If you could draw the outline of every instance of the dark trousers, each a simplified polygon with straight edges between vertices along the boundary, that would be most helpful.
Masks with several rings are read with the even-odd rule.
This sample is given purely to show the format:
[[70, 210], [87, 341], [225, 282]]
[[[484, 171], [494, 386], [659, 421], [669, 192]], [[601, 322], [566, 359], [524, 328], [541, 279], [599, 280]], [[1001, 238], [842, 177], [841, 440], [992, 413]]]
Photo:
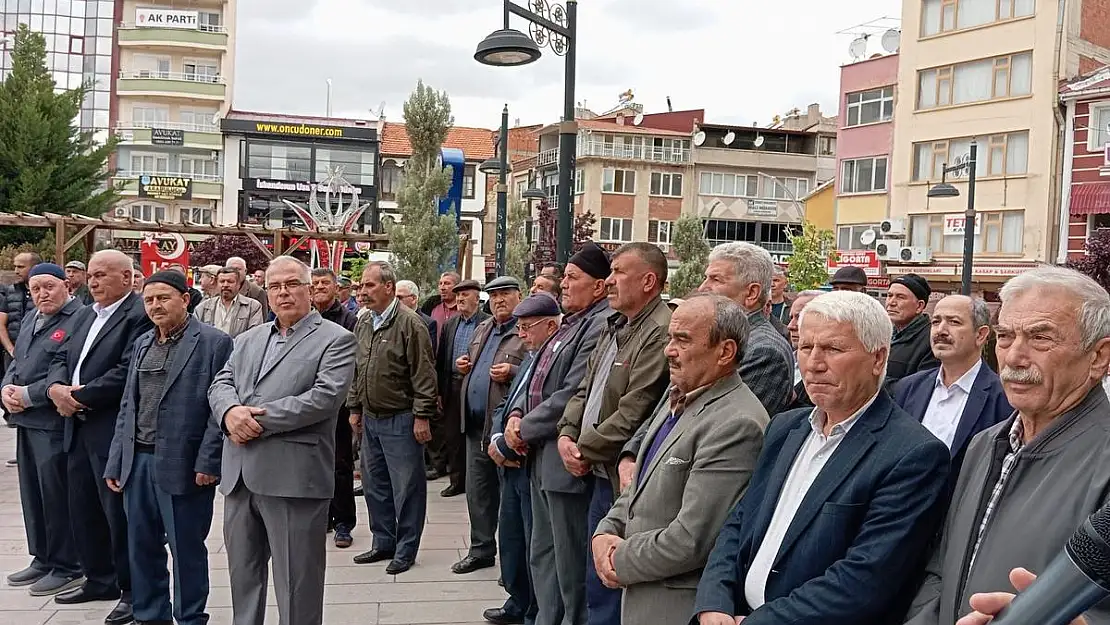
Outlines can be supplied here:
[[[622, 590], [604, 587], [595, 569], [591, 548], [587, 546], [588, 551], [586, 577], [586, 595], [589, 625], [621, 625], [621, 606]], [[592, 537], [602, 519], [608, 514], [614, 501], [612, 484], [607, 478], [595, 477], [593, 491], [589, 509], [587, 537]]]
[[500, 499], [500, 487], [497, 466], [489, 456], [483, 440], [480, 426], [472, 426], [473, 433], [467, 432], [466, 437], [467, 470], [466, 475], [466, 495], [469, 519], [471, 526], [469, 556], [487, 558], [495, 557], [497, 550], [496, 536]]
[[108, 449], [96, 449], [94, 443], [80, 425], [74, 429], [71, 451], [68, 455], [68, 484], [70, 524], [86, 580], [86, 587], [91, 591], [109, 592], [119, 588], [126, 597], [130, 595], [132, 586], [128, 552], [128, 532], [122, 495], [111, 491], [102, 477], [105, 471]]
[[412, 413], [404, 413], [375, 420], [363, 414], [362, 465], [363, 487], [369, 513], [374, 550], [395, 551], [395, 559], [410, 562], [415, 561], [426, 519], [427, 499], [427, 484], [423, 463], [423, 445], [417, 442], [413, 433], [414, 419]]
[[449, 392], [445, 395], [443, 400], [444, 410], [443, 426], [444, 432], [444, 457], [446, 461], [450, 485], [457, 487], [464, 487], [466, 483], [466, 467], [467, 463], [466, 440], [462, 430], [462, 404], [461, 397], [462, 387], [462, 378], [453, 378]]
[[[205, 610], [209, 592], [208, 552], [205, 543], [212, 524], [215, 485], [187, 495], [170, 495], [157, 484], [154, 453], [135, 453], [131, 475], [122, 493], [128, 521], [130, 565], [133, 575], [133, 608], [136, 621], [175, 621], [180, 625], [205, 625], [210, 618]], [[171, 610], [170, 579], [164, 546], [167, 542], [173, 559], [173, 599]]]
[[81, 571], [71, 529], [67, 489], [67, 457], [63, 450], [63, 432], [18, 427], [16, 433], [19, 488], [29, 552], [33, 557], [31, 567], [62, 577], [78, 576]]
[[515, 616], [524, 615], [525, 625], [531, 625], [535, 622], [538, 606], [533, 588], [529, 564], [529, 544], [532, 532], [531, 487], [526, 469], [505, 468], [502, 472], [500, 513], [499, 518], [500, 568], [505, 589], [510, 594], [503, 607], [506, 612]]
[[333, 529], [340, 525], [345, 526], [348, 531], [354, 528], [356, 524], [356, 506], [354, 494], [354, 449], [348, 411], [345, 409], [340, 411], [336, 429], [335, 460], [335, 484], [332, 498], [329, 509], [329, 528]]

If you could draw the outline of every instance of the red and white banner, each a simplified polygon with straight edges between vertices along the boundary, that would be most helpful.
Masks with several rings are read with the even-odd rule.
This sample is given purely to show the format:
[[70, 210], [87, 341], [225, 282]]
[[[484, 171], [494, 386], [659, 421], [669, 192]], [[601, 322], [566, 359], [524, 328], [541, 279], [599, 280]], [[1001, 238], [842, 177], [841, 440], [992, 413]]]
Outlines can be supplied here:
[[189, 268], [189, 252], [188, 245], [183, 236], [179, 234], [167, 234], [157, 235], [150, 233], [144, 233], [144, 237], [140, 246], [140, 261], [143, 274], [149, 276], [168, 267], [172, 264], [178, 264], [185, 268]]

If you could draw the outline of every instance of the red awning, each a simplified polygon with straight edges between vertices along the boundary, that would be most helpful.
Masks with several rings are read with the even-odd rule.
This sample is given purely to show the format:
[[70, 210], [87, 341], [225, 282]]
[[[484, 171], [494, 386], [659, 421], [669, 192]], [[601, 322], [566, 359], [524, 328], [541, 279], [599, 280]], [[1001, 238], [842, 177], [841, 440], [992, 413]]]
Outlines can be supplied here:
[[1070, 214], [1110, 214], [1110, 183], [1104, 182], [1098, 182], [1073, 186], [1071, 191]]

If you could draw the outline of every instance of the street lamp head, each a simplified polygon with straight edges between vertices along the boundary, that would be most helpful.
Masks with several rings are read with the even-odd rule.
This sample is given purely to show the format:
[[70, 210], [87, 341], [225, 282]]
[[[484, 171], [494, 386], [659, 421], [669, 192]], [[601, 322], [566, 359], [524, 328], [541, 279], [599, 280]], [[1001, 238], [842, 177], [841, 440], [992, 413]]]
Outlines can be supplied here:
[[547, 197], [547, 196], [544, 190], [537, 187], [532, 187], [523, 191], [521, 195], [523, 199], [532, 200], [532, 199], [541, 200]]
[[945, 182], [943, 182], [933, 186], [928, 190], [927, 195], [928, 198], [950, 198], [960, 196], [959, 190], [952, 185]]
[[501, 171], [501, 164], [499, 158], [491, 158], [481, 163], [477, 168], [483, 173], [489, 175], [498, 175]]
[[522, 32], [514, 29], [501, 29], [492, 33], [478, 44], [474, 57], [479, 63], [494, 66], [515, 66], [526, 65], [539, 59], [541, 55], [540, 49], [534, 41]]

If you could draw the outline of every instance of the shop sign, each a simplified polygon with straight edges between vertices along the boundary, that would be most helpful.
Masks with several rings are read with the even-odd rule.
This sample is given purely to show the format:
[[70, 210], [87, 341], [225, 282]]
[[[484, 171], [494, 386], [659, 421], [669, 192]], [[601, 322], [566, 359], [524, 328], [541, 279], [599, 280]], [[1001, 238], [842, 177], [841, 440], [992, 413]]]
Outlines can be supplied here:
[[877, 276], [881, 273], [880, 261], [876, 252], [869, 250], [837, 250], [837, 255], [836, 259], [828, 259], [827, 264], [828, 273], [832, 274], [842, 267], [858, 267], [864, 269], [865, 274], [869, 276]]
[[[965, 230], [964, 226], [966, 219], [964, 213], [957, 213], [953, 214], [945, 214], [943, 217], [943, 236], [963, 235]], [[975, 235], [980, 235], [982, 226], [982, 214], [977, 212], [976, 217]]]
[[292, 122], [272, 122], [224, 118], [221, 123], [222, 130], [226, 133], [288, 137], [312, 139], [348, 139], [377, 141], [377, 130], [373, 127], [343, 126], [338, 126]]
[[884, 276], [867, 276], [867, 287], [873, 289], [888, 289], [891, 283], [889, 278]]
[[974, 275], [990, 277], [1003, 277], [1008, 278], [1019, 274], [1032, 268], [1031, 266], [1019, 265], [1008, 266], [1004, 265], [989, 266], [973, 265], [972, 270]]
[[184, 146], [184, 131], [180, 129], [151, 128], [151, 144], [163, 146]]
[[[320, 184], [301, 181], [283, 181], [267, 179], [252, 179], [247, 182], [252, 184], [254, 189], [258, 190], [288, 192], [310, 193], [314, 189], [319, 192], [326, 192], [329, 187], [325, 184]], [[346, 194], [359, 195], [363, 192], [360, 187], [349, 185], [343, 185], [339, 187], [340, 192]]]
[[923, 276], [951, 276], [956, 275], [958, 267], [954, 266], [932, 265], [934, 266], [888, 266], [888, 272], [892, 274], [907, 274], [911, 273]]
[[164, 176], [155, 176], [143, 175], [139, 177], [138, 197], [169, 201], [176, 200], [187, 200], [192, 199], [192, 185], [193, 181], [191, 178]]
[[778, 218], [778, 203], [772, 200], [750, 199], [746, 200], [747, 206], [747, 215], [752, 216], [761, 217]]
[[166, 28], [194, 30], [198, 28], [198, 12], [194, 11], [157, 8], [148, 8], [138, 7], [136, 11], [136, 26], [147, 28]]

